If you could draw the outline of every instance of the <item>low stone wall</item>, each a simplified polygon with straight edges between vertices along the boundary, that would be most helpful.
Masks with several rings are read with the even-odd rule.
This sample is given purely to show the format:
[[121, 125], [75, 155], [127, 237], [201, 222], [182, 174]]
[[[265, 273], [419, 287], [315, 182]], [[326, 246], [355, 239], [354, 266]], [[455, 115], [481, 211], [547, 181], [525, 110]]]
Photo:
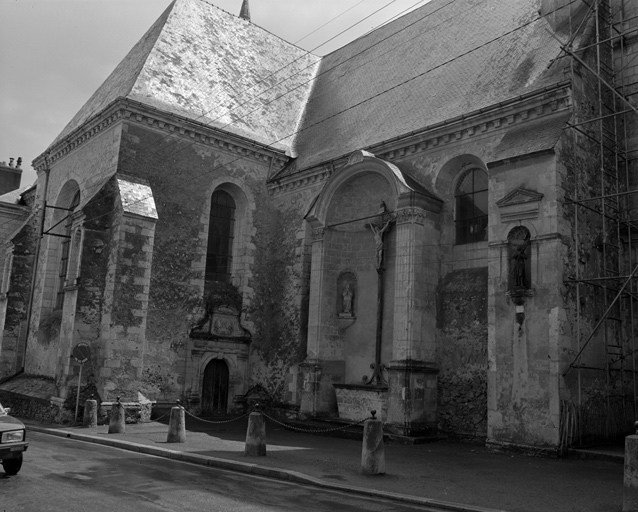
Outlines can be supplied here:
[[0, 391], [0, 403], [2, 403], [3, 407], [11, 409], [10, 414], [18, 418], [32, 420], [43, 423], [65, 423], [72, 420], [70, 413], [65, 419], [65, 411], [52, 405], [50, 401], [46, 400], [18, 395], [4, 391]]
[[370, 417], [371, 410], [375, 410], [378, 419], [385, 422], [387, 419], [387, 409], [388, 391], [387, 387], [369, 386], [342, 384], [334, 385], [337, 397], [337, 402], [339, 414], [339, 418], [357, 422]]
[[[138, 402], [121, 402], [125, 410], [125, 423], [131, 424], [140, 423], [146, 423], [151, 421], [153, 402], [148, 401], [144, 403]], [[111, 409], [117, 402], [102, 402], [98, 410], [98, 424], [108, 424], [110, 421]]]

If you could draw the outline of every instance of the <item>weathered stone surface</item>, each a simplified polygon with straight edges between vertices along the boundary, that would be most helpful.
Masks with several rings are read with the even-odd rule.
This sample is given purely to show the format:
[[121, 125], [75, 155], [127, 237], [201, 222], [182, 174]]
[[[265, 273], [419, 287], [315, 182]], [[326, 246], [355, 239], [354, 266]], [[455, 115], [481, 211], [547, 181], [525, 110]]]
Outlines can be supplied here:
[[383, 438], [383, 422], [377, 419], [369, 419], [364, 424], [361, 464], [362, 473], [366, 475], [381, 475], [385, 474], [385, 456]]
[[248, 456], [266, 456], [266, 430], [264, 418], [262, 414], [257, 412], [252, 412], [249, 416], [245, 445], [245, 454]]

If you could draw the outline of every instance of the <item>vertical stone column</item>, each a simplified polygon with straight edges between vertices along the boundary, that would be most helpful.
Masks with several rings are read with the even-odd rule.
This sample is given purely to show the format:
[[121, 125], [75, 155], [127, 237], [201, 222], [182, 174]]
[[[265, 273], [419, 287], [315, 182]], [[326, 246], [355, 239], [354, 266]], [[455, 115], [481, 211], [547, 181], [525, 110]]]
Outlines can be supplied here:
[[331, 396], [335, 394], [331, 383], [322, 370], [323, 362], [321, 358], [323, 351], [322, 342], [323, 338], [324, 304], [323, 282], [324, 278], [324, 241], [325, 229], [316, 222], [312, 234], [313, 241], [312, 250], [309, 308], [307, 354], [307, 360], [299, 366], [304, 377], [301, 396], [300, 412], [314, 416], [323, 415], [335, 410], [337, 404], [332, 404]]
[[392, 361], [387, 369], [389, 377], [388, 428], [405, 435], [414, 435], [434, 428], [436, 421], [436, 410], [437, 370], [434, 362], [436, 317], [435, 289], [438, 282], [438, 246], [439, 232], [436, 226], [437, 215], [440, 208], [440, 204], [433, 204], [431, 208], [409, 206], [397, 209], [396, 230], [396, 272]]

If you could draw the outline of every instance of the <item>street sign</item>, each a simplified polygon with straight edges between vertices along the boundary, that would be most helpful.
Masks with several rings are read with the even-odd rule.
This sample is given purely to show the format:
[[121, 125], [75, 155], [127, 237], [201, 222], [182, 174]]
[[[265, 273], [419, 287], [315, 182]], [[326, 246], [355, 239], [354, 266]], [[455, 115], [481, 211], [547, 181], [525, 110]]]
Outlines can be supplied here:
[[78, 363], [82, 364], [89, 360], [91, 353], [89, 345], [83, 342], [79, 342], [74, 348], [72, 352], [72, 356]]

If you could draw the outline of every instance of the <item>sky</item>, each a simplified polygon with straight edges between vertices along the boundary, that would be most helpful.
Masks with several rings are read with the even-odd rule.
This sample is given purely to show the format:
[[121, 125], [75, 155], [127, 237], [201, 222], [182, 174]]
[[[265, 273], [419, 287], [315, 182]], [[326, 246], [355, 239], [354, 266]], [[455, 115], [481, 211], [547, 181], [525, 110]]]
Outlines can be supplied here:
[[[23, 159], [22, 186], [30, 185], [36, 176], [30, 162], [45, 151], [68, 122], [169, 5], [172, 0], [0, 0], [0, 17], [2, 24], [0, 31], [0, 162], [19, 157]], [[251, 22], [317, 55], [325, 55], [403, 13], [425, 4], [427, 0], [250, 0]], [[243, 0], [207, 0], [228, 12], [238, 15]]]

